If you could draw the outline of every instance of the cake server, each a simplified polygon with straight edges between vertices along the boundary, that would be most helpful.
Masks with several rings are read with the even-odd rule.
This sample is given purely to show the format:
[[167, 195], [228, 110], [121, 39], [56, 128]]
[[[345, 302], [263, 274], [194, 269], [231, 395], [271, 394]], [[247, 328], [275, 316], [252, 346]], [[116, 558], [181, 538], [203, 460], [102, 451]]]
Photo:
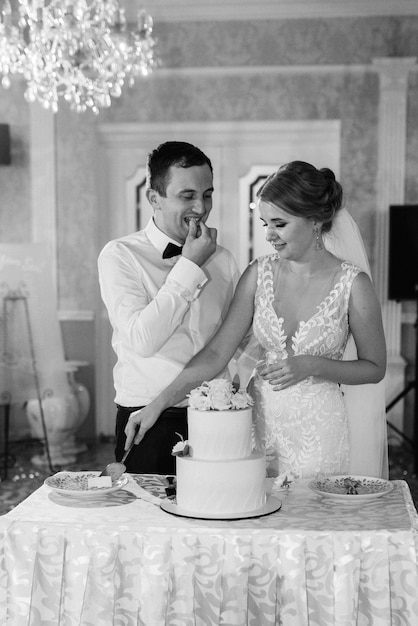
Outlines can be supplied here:
[[126, 467], [124, 463], [131, 450], [134, 444], [133, 442], [130, 447], [125, 452], [120, 462], [113, 462], [109, 463], [101, 473], [100, 476], [110, 476], [113, 484], [126, 470]]

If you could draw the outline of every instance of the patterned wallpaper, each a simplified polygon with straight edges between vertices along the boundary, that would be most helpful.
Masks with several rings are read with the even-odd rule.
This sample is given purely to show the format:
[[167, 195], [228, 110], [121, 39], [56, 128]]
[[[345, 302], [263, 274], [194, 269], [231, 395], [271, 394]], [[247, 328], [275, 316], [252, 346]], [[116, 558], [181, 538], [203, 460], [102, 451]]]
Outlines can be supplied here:
[[29, 241], [31, 237], [30, 173], [29, 164], [29, 126], [27, 105], [23, 97], [23, 88], [19, 82], [14, 82], [8, 91], [0, 87], [0, 123], [9, 124], [10, 128], [11, 156], [11, 165], [0, 165], [0, 242], [5, 243], [18, 243]]
[[406, 204], [418, 204], [418, 71], [410, 77], [409, 84], [409, 91], [407, 115], [408, 115], [408, 129], [406, 141], [406, 170], [405, 201]]
[[57, 116], [57, 143], [58, 233], [57, 242], [58, 248], [59, 296], [60, 308], [65, 310], [90, 309], [95, 308], [95, 300], [98, 287], [96, 266], [97, 262], [97, 235], [99, 220], [101, 219], [96, 182], [96, 164], [98, 160], [94, 114], [78, 115], [64, 108]]
[[355, 64], [368, 64], [373, 57], [386, 56], [413, 56], [417, 54], [418, 43], [417, 38], [418, 18], [386, 17], [350, 18], [280, 20], [190, 23], [164, 23], [155, 25], [155, 33], [160, 42], [161, 57], [166, 67], [232, 66], [237, 65], [268, 65]]

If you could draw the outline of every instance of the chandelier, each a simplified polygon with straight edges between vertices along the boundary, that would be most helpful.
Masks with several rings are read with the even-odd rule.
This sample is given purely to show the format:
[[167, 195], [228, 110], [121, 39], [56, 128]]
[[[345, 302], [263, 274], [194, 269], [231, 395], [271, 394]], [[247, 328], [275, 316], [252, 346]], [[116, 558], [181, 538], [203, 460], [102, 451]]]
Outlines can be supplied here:
[[154, 51], [156, 42], [152, 35], [153, 19], [143, 10], [138, 12], [137, 23], [134, 30], [128, 30], [124, 11], [119, 4], [119, 0], [18, 0], [18, 11], [12, 11], [10, 0], [0, 0], [0, 74], [2, 87], [9, 88], [11, 75], [22, 75], [26, 81], [25, 98], [30, 103], [37, 101], [45, 108], [57, 112], [60, 98], [64, 99], [76, 112], [92, 111], [98, 114], [100, 109], [111, 106], [111, 99], [120, 97], [124, 84], [132, 85], [137, 77], [149, 74], [159, 63]]

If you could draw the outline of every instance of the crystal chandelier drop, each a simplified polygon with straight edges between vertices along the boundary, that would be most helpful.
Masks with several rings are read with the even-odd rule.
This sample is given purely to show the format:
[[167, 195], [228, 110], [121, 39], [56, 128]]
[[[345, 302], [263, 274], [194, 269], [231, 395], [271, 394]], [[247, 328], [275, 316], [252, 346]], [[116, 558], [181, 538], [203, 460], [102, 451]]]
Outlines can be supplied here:
[[39, 101], [45, 108], [57, 112], [60, 97], [68, 102], [73, 111], [83, 112], [89, 109], [96, 113], [102, 108], [111, 106], [111, 98], [119, 97], [125, 84], [132, 86], [137, 76], [145, 76], [160, 64], [154, 50], [156, 42], [152, 35], [153, 23], [151, 16], [144, 11], [139, 11], [135, 31], [128, 30], [124, 11], [119, 4], [119, 0], [18, 0], [18, 11], [12, 11], [10, 0], [0, 0], [0, 73], [2, 87], [10, 87], [10, 76], [15, 74], [23, 76], [26, 82], [25, 98], [29, 102]]

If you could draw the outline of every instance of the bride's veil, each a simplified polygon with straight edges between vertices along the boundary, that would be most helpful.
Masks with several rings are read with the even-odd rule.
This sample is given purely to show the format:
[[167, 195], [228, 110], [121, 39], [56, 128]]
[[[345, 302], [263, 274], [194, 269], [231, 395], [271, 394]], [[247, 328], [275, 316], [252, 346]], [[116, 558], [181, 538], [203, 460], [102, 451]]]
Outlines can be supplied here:
[[[348, 419], [350, 446], [350, 473], [358, 475], [388, 477], [388, 454], [384, 380], [377, 384], [353, 385], [342, 385]], [[342, 208], [338, 213], [333, 223], [331, 231], [323, 235], [325, 248], [340, 259], [350, 261], [359, 267], [371, 277], [370, 267], [360, 232], [356, 223], [347, 210]], [[351, 360], [358, 358], [353, 338], [350, 336], [344, 355], [344, 359]]]

